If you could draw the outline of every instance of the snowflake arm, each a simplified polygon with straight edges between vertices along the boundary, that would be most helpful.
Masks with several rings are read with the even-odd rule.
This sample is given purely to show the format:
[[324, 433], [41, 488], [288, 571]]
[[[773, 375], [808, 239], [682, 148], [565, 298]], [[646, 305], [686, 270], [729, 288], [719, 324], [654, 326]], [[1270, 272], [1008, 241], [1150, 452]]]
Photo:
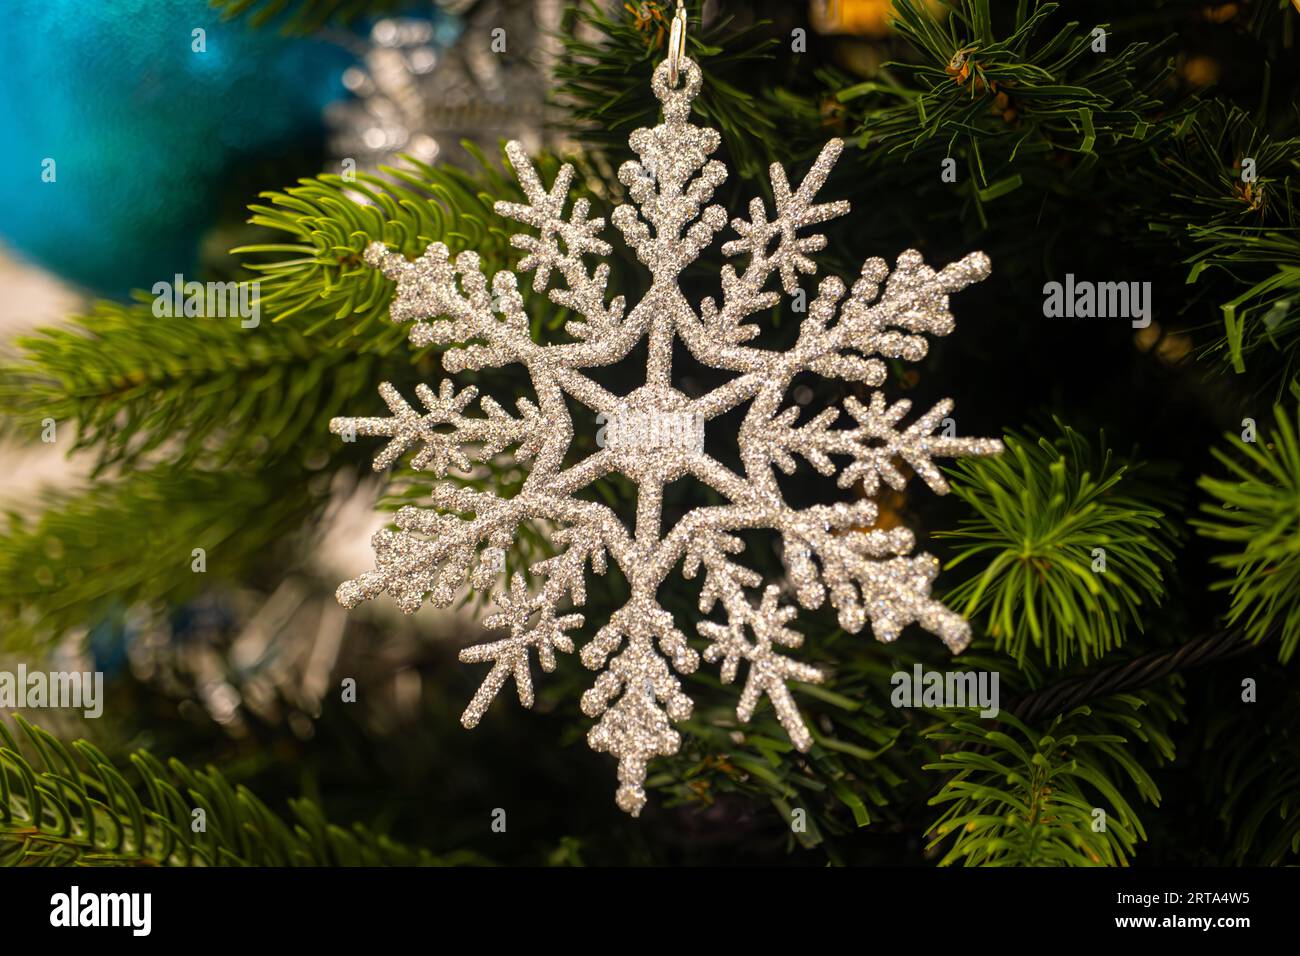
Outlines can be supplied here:
[[[535, 650], [544, 672], [552, 672], [556, 667], [555, 650], [572, 653], [574, 645], [565, 632], [584, 623], [581, 613], [556, 617], [554, 604], [546, 602], [546, 593], [530, 599], [522, 574], [513, 576], [510, 591], [496, 595], [495, 602], [500, 610], [483, 621], [486, 628], [509, 627], [511, 634], [507, 639], [473, 646], [460, 652], [459, 659], [464, 663], [492, 662], [493, 666], [462, 715], [461, 722], [468, 730], [476, 726], [492, 700], [509, 678], [514, 678], [520, 704], [531, 709], [534, 699], [528, 657], [530, 649]], [[539, 621], [530, 627], [528, 622], [534, 613], [538, 613]]]
[[803, 607], [817, 607], [828, 592], [842, 628], [852, 633], [859, 632], [869, 618], [876, 640], [888, 643], [897, 639], [906, 625], [917, 623], [940, 638], [953, 653], [960, 653], [970, 642], [970, 628], [966, 621], [930, 596], [930, 589], [939, 569], [939, 561], [929, 554], [910, 555], [916, 541], [912, 532], [905, 528], [860, 530], [875, 523], [878, 509], [869, 501], [849, 505], [815, 506], [802, 512], [788, 511], [775, 522], [781, 527], [790, 580]]
[[[585, 568], [588, 562], [597, 574], [606, 572], [605, 550], [599, 534], [593, 534], [589, 528], [575, 526], [562, 529], [553, 536], [556, 543], [566, 547], [561, 553], [532, 565], [531, 572], [546, 579], [538, 594], [530, 597], [522, 575], [514, 574], [509, 592], [499, 593], [493, 598], [500, 610], [483, 621], [485, 627], [510, 627], [511, 633], [507, 639], [468, 647], [458, 655], [463, 663], [493, 662], [493, 666], [461, 718], [466, 729], [475, 727], [507, 679], [513, 676], [521, 704], [527, 708], [533, 705], [533, 694], [528, 661], [529, 650], [535, 650], [543, 671], [550, 672], [556, 667], [555, 650], [572, 653], [574, 644], [565, 632], [583, 624], [582, 614], [559, 615], [558, 608], [563, 596], [568, 595], [576, 607], [585, 603]], [[528, 621], [536, 613], [538, 622], [530, 628]]]
[[882, 482], [900, 491], [908, 480], [894, 463], [898, 458], [910, 465], [934, 492], [945, 495], [950, 488], [932, 459], [939, 457], [980, 456], [1000, 453], [1003, 445], [995, 440], [937, 436], [933, 434], [953, 408], [953, 401], [945, 398], [904, 430], [896, 426], [911, 408], [911, 402], [903, 398], [889, 407], [882, 392], [875, 391], [868, 406], [849, 395], [844, 406], [860, 425], [853, 429], [834, 429], [830, 427], [839, 417], [839, 409], [828, 408], [800, 427], [792, 427], [799, 414], [798, 406], [790, 406], [770, 420], [762, 438], [773, 461], [785, 474], [792, 474], [796, 466], [791, 453], [799, 453], [822, 475], [831, 476], [837, 473], [831, 455], [849, 456], [853, 461], [838, 474], [837, 486], [847, 489], [860, 480], [867, 495], [876, 495]]
[[[785, 293], [792, 296], [799, 287], [798, 274], [816, 272], [816, 265], [807, 255], [825, 248], [826, 238], [822, 233], [800, 238], [798, 230], [849, 213], [849, 203], [843, 200], [822, 204], [813, 203], [816, 193], [823, 185], [843, 149], [843, 141], [833, 138], [825, 146], [797, 190], [792, 192], [785, 171], [778, 162], [771, 165], [770, 172], [777, 217], [769, 223], [762, 199], [756, 197], [750, 204], [750, 222], [736, 218], [730, 225], [743, 238], [725, 243], [721, 250], [725, 256], [750, 255], [751, 259], [739, 291], [759, 291], [773, 271], [779, 272]], [[775, 251], [769, 255], [767, 250], [774, 239], [778, 241]], [[726, 301], [730, 303], [738, 300], [729, 296]]]
[[[432, 497], [433, 508], [402, 507], [395, 516], [396, 531], [381, 529], [371, 538], [377, 567], [340, 586], [336, 597], [347, 608], [385, 593], [393, 597], [402, 611], [413, 614], [426, 598], [436, 607], [449, 606], [468, 579], [471, 586], [483, 590], [504, 566], [504, 553], [512, 544], [519, 525], [530, 518], [542, 518], [582, 526], [622, 563], [630, 560], [631, 542], [620, 521], [606, 505], [542, 494], [522, 494], [510, 499], [444, 483], [434, 486]], [[475, 514], [473, 518], [460, 517], [465, 511]]]
[[491, 293], [477, 254], [466, 250], [453, 259], [447, 246], [440, 242], [431, 243], [417, 260], [411, 261], [375, 242], [366, 248], [365, 261], [397, 282], [397, 291], [390, 309], [390, 319], [395, 323], [413, 322], [407, 337], [416, 347], [462, 343], [480, 337], [490, 344], [450, 349], [442, 359], [448, 372], [500, 366], [531, 357], [534, 346], [528, 336], [528, 322], [513, 273], [503, 271], [496, 274]]
[[[901, 252], [892, 274], [883, 259], [869, 257], [845, 300], [845, 284], [835, 276], [823, 279], [802, 323], [797, 345], [784, 354], [735, 346], [748, 337], [752, 327], [737, 324], [745, 315], [777, 303], [777, 292], [742, 291], [736, 305], [723, 317], [709, 299], [704, 300], [701, 323], [685, 323], [680, 332], [697, 360], [744, 373], [697, 401], [698, 409], [708, 417], [720, 414], [765, 390], [779, 397], [795, 375], [803, 371], [879, 387], [887, 378], [886, 357], [919, 362], [929, 351], [925, 335], [944, 336], [955, 326], [949, 307], [948, 295], [988, 276], [990, 269], [988, 258], [976, 252], [935, 272], [914, 249]], [[740, 282], [724, 270], [723, 285]]]
[[[817, 684], [825, 678], [820, 670], [777, 653], [776, 646], [798, 648], [803, 636], [785, 626], [797, 613], [797, 608], [778, 606], [778, 588], [768, 585], [757, 608], [752, 607], [743, 590], [761, 584], [761, 576], [729, 559], [744, 548], [741, 540], [725, 533], [707, 532], [696, 537], [687, 548], [684, 575], [692, 579], [702, 565], [706, 572], [699, 604], [700, 611], [707, 614], [720, 599], [729, 620], [725, 625], [705, 620], [696, 626], [700, 634], [711, 641], [703, 656], [708, 663], [721, 663], [720, 677], [723, 683], [734, 682], [741, 659], [749, 662], [747, 678], [737, 709], [737, 719], [747, 724], [762, 696], [769, 697], [779, 720], [797, 749], [807, 751], [813, 742], [786, 684], [787, 678]], [[753, 632], [756, 640], [751, 644], [742, 633], [747, 625]]]
[[[777, 305], [779, 293], [764, 290], [769, 278], [775, 272], [780, 274], [783, 289], [792, 296], [798, 289], [798, 274], [815, 272], [816, 266], [807, 255], [825, 247], [825, 235], [798, 236], [798, 230], [848, 213], [847, 201], [818, 204], [813, 201], [842, 150], [841, 140], [830, 140], [797, 190], [791, 192], [788, 178], [778, 163], [770, 167], [777, 215], [769, 222], [762, 200], [755, 197], [750, 206], [750, 222], [737, 218], [731, 226], [742, 238], [725, 243], [721, 249], [726, 256], [750, 255], [745, 271], [739, 275], [733, 266], [724, 266], [721, 275], [723, 294], [721, 306], [709, 297], [701, 303], [701, 321], [684, 323], [681, 334], [693, 352], [708, 350], [716, 365], [740, 371], [756, 372], [768, 353], [740, 346], [758, 332], [755, 327], [743, 324], [747, 317]], [[775, 239], [776, 247], [769, 253], [769, 247]], [[719, 349], [714, 344], [720, 342], [726, 347]]]
[[[673, 622], [671, 615], [646, 598], [635, 598], [613, 614], [610, 620], [580, 652], [584, 666], [601, 672], [591, 688], [582, 695], [581, 704], [584, 714], [599, 719], [587, 736], [591, 749], [612, 754], [618, 761], [617, 805], [635, 817], [646, 802], [644, 780], [649, 759], [677, 752], [681, 736], [671, 727], [672, 722], [688, 719], [694, 707], [673, 672], [692, 673], [698, 666], [699, 657]], [[670, 657], [672, 668], [656, 648], [656, 644]]]
[[387, 436], [392, 439], [374, 458], [373, 467], [377, 472], [388, 468], [410, 449], [422, 445], [421, 451], [412, 459], [411, 467], [431, 472], [441, 479], [452, 464], [464, 472], [472, 468], [471, 460], [462, 449], [466, 445], [479, 445], [475, 458], [484, 462], [513, 444], [517, 444], [516, 459], [523, 461], [535, 456], [540, 449], [543, 432], [538, 408], [526, 398], [518, 399], [519, 419], [511, 418], [494, 399], [484, 396], [480, 403], [486, 418], [472, 418], [461, 414], [477, 395], [477, 389], [470, 386], [456, 393], [450, 379], [444, 380], [438, 394], [422, 383], [416, 386], [416, 394], [426, 411], [423, 415], [416, 412], [390, 383], [381, 383], [378, 390], [394, 415], [390, 418], [335, 418], [330, 421], [331, 433], [347, 436]]
[[528, 204], [500, 201], [494, 206], [497, 214], [537, 228], [539, 235], [514, 234], [510, 243], [528, 253], [519, 263], [520, 271], [534, 271], [534, 292], [546, 291], [553, 271], [561, 272], [568, 288], [549, 290], [551, 300], [578, 313], [585, 320], [567, 323], [566, 330], [575, 338], [584, 339], [616, 331], [622, 319], [625, 303], [622, 297], [615, 297], [607, 307], [604, 300], [609, 274], [608, 264], [601, 264], [590, 274], [582, 260], [584, 254], [607, 256], [613, 251], [609, 244], [595, 237], [605, 226], [603, 218], [589, 219], [590, 203], [585, 199], [577, 200], [567, 218], [564, 211], [575, 169], [567, 163], [560, 168], [551, 190], [547, 191], [521, 143], [514, 141], [507, 144], [506, 153], [524, 191]]

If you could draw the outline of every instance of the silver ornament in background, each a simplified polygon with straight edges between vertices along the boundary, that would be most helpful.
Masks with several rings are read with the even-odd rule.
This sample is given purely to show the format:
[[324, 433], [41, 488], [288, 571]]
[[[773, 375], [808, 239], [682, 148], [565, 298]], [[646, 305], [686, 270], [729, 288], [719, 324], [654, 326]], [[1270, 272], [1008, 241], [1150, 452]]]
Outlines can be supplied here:
[[249, 591], [210, 593], [160, 616], [140, 612], [125, 647], [133, 677], [176, 701], [180, 716], [195, 720], [210, 719], [232, 737], [245, 737], [254, 726], [287, 729], [300, 739], [310, 739], [327, 699], [347, 701], [345, 679], [354, 680], [357, 718], [376, 737], [396, 732], [420, 715], [424, 690], [420, 672], [430, 654], [430, 639], [415, 628], [386, 622], [381, 627], [351, 621], [351, 640], [345, 640], [346, 615], [313, 577], [289, 576], [269, 596]]
[[402, 153], [426, 163], [445, 162], [464, 164], [471, 158], [460, 146], [462, 139], [477, 143], [491, 156], [503, 139], [517, 139], [534, 152], [544, 146], [551, 68], [561, 48], [557, 36], [563, 4], [560, 0], [525, 2], [499, 0], [439, 0], [431, 18], [387, 18], [376, 22], [364, 44], [351, 43], [362, 63], [345, 71], [344, 83], [356, 98], [333, 104], [326, 114], [331, 152], [339, 161], [353, 159], [357, 170], [373, 171], [378, 165], [394, 165]]

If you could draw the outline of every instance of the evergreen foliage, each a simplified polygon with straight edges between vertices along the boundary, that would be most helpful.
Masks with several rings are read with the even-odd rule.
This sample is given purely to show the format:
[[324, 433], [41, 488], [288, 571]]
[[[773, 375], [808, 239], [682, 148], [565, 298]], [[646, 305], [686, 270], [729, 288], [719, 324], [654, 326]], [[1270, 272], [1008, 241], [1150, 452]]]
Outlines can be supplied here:
[[[931, 847], [948, 846], [939, 865], [1012, 866], [1127, 865], [1146, 833], [1124, 790], [1131, 789], [1145, 802], [1158, 807], [1161, 793], [1137, 754], [1123, 746], [1136, 736], [1149, 751], [1140, 755], [1157, 763], [1173, 759], [1175, 750], [1165, 727], [1178, 716], [1177, 700], [1151, 694], [1116, 696], [1054, 718], [1040, 731], [1004, 714], [1002, 728], [990, 728], [986, 722], [959, 715], [947, 729], [931, 734], [931, 739], [957, 745], [925, 768], [952, 774], [929, 803], [947, 808], [930, 829]], [[1155, 716], [1142, 708], [1155, 705]]]
[[1215, 562], [1232, 575], [1215, 586], [1228, 589], [1232, 601], [1227, 621], [1243, 626], [1249, 636], [1259, 641], [1272, 631], [1280, 628], [1280, 658], [1285, 664], [1300, 644], [1300, 412], [1280, 405], [1274, 409], [1274, 423], [1260, 442], [1247, 442], [1239, 435], [1229, 435], [1230, 451], [1214, 448], [1213, 455], [1230, 474], [1227, 478], [1202, 477], [1199, 485], [1213, 500], [1202, 505], [1206, 518], [1196, 523], [1201, 533], [1234, 548], [1216, 557]]
[[1130, 490], [1129, 464], [1116, 462], [1102, 435], [1094, 449], [1075, 431], [1064, 426], [1058, 439], [1005, 436], [1006, 454], [995, 458], [961, 461], [954, 468], [953, 490], [975, 513], [954, 531], [937, 531], [934, 536], [959, 541], [950, 569], [974, 559], [983, 570], [953, 590], [950, 597], [967, 617], [987, 615], [987, 629], [997, 645], [1023, 660], [1030, 651], [1041, 652], [1046, 664], [1095, 660], [1121, 644], [1130, 629], [1141, 633], [1143, 619], [1165, 594], [1164, 577], [1174, 556], [1175, 527], [1169, 517], [1153, 504], [1165, 497], [1149, 487]]
[[[830, 135], [849, 143], [827, 192], [852, 199], [855, 214], [825, 225], [830, 241], [818, 271], [855, 275], [865, 257], [918, 246], [930, 261], [975, 247], [990, 253], [995, 275], [956, 309], [964, 335], [935, 346], [921, 371], [891, 381], [917, 401], [956, 390], [962, 434], [1007, 434], [1005, 455], [954, 466], [950, 499], [886, 498], [884, 520], [906, 511], [944, 562], [949, 604], [973, 617], [977, 641], [955, 661], [907, 637], [887, 646], [839, 631], [831, 614], [809, 619], [805, 647], [829, 680], [800, 690], [815, 746], [794, 754], [766, 704], [744, 729], [733, 718], [739, 687], [692, 674], [700, 701], [679, 754], [651, 765], [652, 807], [638, 824], [612, 818], [579, 740], [587, 725], [573, 703], [590, 676], [569, 659], [538, 688], [538, 716], [495, 707], [468, 743], [445, 700], [465, 697], [451, 659], [422, 673], [432, 702], [419, 731], [376, 741], [327, 712], [314, 743], [278, 739], [312, 782], [361, 819], [386, 779], [445, 800], [438, 815], [397, 799], [380, 824], [429, 852], [406, 849], [367, 829], [331, 828], [309, 802], [282, 818], [219, 773], [137, 755], [116, 758], [18, 722], [19, 736], [0, 725], [0, 862], [97, 864], [424, 863], [480, 860], [474, 834], [437, 828], [471, 802], [438, 760], [475, 761], [474, 795], [519, 782], [488, 767], [517, 761], [519, 776], [565, 790], [545, 819], [557, 827], [516, 852], [522, 862], [733, 862], [739, 845], [755, 859], [984, 865], [1294, 864], [1300, 856], [1294, 654], [1300, 642], [1300, 119], [1299, 12], [1285, 0], [1066, 3], [896, 0], [894, 28], [864, 65], [809, 32], [807, 53], [790, 47], [807, 5], [761, 0], [704, 25], [693, 0], [687, 50], [703, 69], [702, 120], [718, 128], [733, 175], [716, 200], [737, 211], [758, 191], [769, 162], [800, 172]], [[334, 483], [352, 486], [368, 469], [366, 450], [328, 435], [330, 417], [376, 405], [376, 384], [440, 380], [437, 348], [414, 350], [386, 315], [394, 290], [360, 255], [375, 240], [414, 258], [432, 241], [478, 252], [488, 273], [517, 261], [492, 201], [520, 196], [498, 158], [482, 155], [471, 170], [411, 163], [350, 181], [325, 173], [264, 193], [249, 206], [252, 238], [234, 250], [246, 281], [260, 281], [261, 324], [154, 317], [146, 292], [25, 337], [0, 368], [0, 428], [33, 443], [50, 417], [94, 469], [90, 479], [11, 514], [0, 538], [0, 651], [37, 656], [126, 606], [162, 616], [204, 590], [266, 589], [305, 566]], [[575, 0], [567, 5], [555, 94], [593, 216], [607, 216], [625, 192], [616, 175], [629, 132], [656, 119], [648, 76], [664, 54], [663, 17]], [[889, 676], [913, 667], [997, 670], [1005, 695], [1020, 695], [1193, 638], [1219, 618], [1265, 646], [1237, 659], [1276, 689], [1268, 706], [1235, 707], [1240, 675], [1215, 666], [1031, 721], [899, 708], [890, 703]], [[1041, 288], [1069, 271], [1087, 279], [1152, 281], [1157, 305], [1152, 326], [1044, 319]], [[398, 8], [386, 0], [213, 0], [223, 14], [301, 33]], [[523, 743], [531, 719], [562, 727], [572, 745], [552, 768]], [[567, 316], [525, 288], [535, 336], [557, 336]], [[615, 607], [623, 581], [615, 574], [588, 582], [591, 619]], [[388, 475], [382, 507], [428, 490], [415, 473]], [[716, 294], [716, 248], [687, 277], [688, 294]], [[191, 727], [170, 741], [176, 753], [204, 750], [212, 743]], [[263, 767], [251, 784], [281, 792], [302, 783]], [[547, 551], [546, 528], [527, 533], [513, 562]], [[609, 481], [597, 490], [626, 515], [630, 489]], [[506, 467], [471, 479], [506, 490], [519, 476]], [[779, 309], [765, 335], [789, 338], [798, 325]], [[690, 619], [696, 594], [674, 592], [664, 605]], [[1218, 84], [1195, 81], [1193, 63], [1218, 63]], [[1261, 421], [1258, 442], [1236, 438], [1243, 416]], [[188, 815], [207, 809], [209, 834], [196, 840]], [[190, 572], [194, 547], [208, 551], [207, 575]], [[1196, 511], [1198, 536], [1180, 533], [1182, 510]], [[722, 834], [685, 848], [672, 833]], [[694, 493], [671, 487], [667, 514]], [[814, 478], [795, 474], [800, 493], [819, 494]], [[538, 159], [548, 183], [561, 157]], [[940, 179], [946, 159], [955, 159], [956, 183]], [[525, 379], [491, 382], [524, 391]]]
[[310, 800], [292, 800], [289, 820], [277, 815], [244, 786], [232, 786], [215, 767], [196, 772], [174, 758], [165, 765], [143, 749], [129, 756], [135, 784], [98, 747], [84, 739], [68, 743], [18, 717], [15, 721], [22, 741], [0, 720], [0, 866], [328, 866], [429, 865], [472, 860], [443, 861], [426, 852], [402, 846], [359, 825], [347, 829], [330, 823]]

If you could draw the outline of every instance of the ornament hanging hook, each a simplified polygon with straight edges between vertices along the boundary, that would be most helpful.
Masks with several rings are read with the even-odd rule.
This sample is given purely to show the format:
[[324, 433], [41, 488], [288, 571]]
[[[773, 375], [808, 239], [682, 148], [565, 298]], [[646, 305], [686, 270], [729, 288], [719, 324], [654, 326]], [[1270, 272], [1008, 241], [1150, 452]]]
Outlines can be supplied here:
[[678, 82], [680, 62], [685, 55], [685, 37], [687, 22], [687, 15], [682, 0], [678, 0], [671, 28], [668, 47], [668, 76], [670, 88], [675, 88]]

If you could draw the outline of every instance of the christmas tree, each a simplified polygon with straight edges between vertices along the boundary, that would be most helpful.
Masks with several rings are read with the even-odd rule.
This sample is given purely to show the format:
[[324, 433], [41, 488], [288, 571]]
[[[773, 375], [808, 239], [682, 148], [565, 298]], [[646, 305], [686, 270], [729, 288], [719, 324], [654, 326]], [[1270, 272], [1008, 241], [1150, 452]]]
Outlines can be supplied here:
[[[328, 171], [250, 193], [229, 254], [207, 257], [204, 281], [233, 283], [230, 313], [145, 289], [21, 338], [0, 373], [0, 414], [13, 441], [51, 442], [93, 465], [85, 481], [13, 504], [0, 538], [0, 670], [104, 672], [102, 720], [63, 719], [0, 689], [0, 769], [0, 861], [115, 864], [764, 863], [1004, 866], [1285, 865], [1300, 857], [1300, 702], [1291, 671], [1300, 635], [1300, 6], [1285, 0], [1056, 3], [916, 0], [684, 3], [684, 29], [673, 3], [558, 3], [538, 146], [469, 143], [455, 162], [408, 152], [373, 165], [331, 155]], [[400, 2], [213, 3], [242, 28], [312, 36], [406, 11]], [[497, 23], [495, 5], [458, 4], [462, 51], [529, 58], [550, 40]]]

